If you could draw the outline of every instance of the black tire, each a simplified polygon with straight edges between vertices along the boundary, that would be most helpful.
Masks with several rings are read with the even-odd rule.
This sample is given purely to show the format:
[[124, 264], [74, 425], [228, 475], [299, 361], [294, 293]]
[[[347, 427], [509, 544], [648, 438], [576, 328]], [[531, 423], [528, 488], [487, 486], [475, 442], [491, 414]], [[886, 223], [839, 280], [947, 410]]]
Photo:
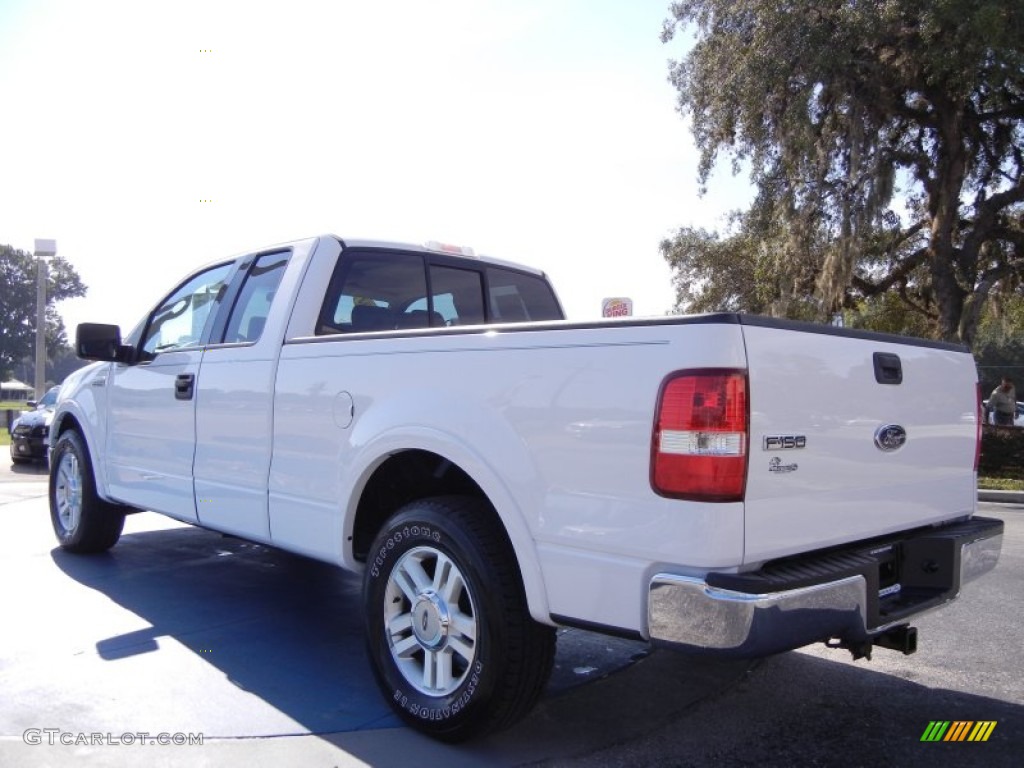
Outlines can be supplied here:
[[531, 619], [513, 550], [490, 505], [472, 497], [441, 497], [412, 502], [399, 510], [378, 535], [368, 557], [364, 586], [368, 648], [376, 678], [386, 699], [405, 722], [425, 734], [447, 742], [458, 742], [509, 726], [526, 714], [538, 699], [551, 672], [555, 649], [555, 630]]
[[67, 551], [78, 553], [93, 553], [106, 551], [118, 541], [124, 526], [125, 508], [102, 500], [97, 494], [91, 460], [82, 438], [77, 432], [70, 430], [61, 434], [55, 446], [51, 459], [49, 486], [49, 498], [51, 521], [60, 546]]

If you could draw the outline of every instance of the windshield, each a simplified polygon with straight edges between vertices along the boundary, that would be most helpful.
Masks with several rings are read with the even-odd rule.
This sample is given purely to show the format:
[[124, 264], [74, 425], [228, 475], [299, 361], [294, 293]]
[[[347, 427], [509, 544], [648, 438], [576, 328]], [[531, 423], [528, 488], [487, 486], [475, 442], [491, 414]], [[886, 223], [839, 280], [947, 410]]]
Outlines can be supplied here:
[[59, 387], [53, 387], [47, 391], [38, 403], [37, 407], [52, 407], [55, 405], [57, 397], [59, 391]]

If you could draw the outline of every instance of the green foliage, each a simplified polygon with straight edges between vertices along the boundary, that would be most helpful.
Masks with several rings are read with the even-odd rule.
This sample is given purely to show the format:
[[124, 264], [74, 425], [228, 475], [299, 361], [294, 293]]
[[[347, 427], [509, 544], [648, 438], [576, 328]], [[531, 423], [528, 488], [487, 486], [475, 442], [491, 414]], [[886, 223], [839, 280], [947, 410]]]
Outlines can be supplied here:
[[[37, 264], [34, 255], [0, 244], [0, 294], [4, 298], [0, 304], [0, 380], [8, 380], [16, 362], [33, 354], [35, 341]], [[50, 356], [67, 347], [67, 337], [63, 322], [54, 305], [61, 300], [85, 295], [86, 287], [70, 263], [58, 256], [51, 259], [48, 268], [45, 344]]]
[[1024, 295], [1006, 296], [990, 303], [989, 311], [981, 322], [973, 350], [977, 362], [982, 389], [986, 396], [991, 392], [1004, 376], [1010, 376], [1017, 384], [1018, 399], [1024, 399]]
[[983, 429], [981, 454], [979, 464], [979, 474], [992, 478], [1002, 478], [1024, 480], [1024, 429], [1015, 427], [998, 427], [985, 425]]
[[[672, 64], [671, 77], [701, 153], [700, 180], [703, 185], [721, 155], [731, 156], [735, 173], [745, 163], [759, 191], [759, 215], [740, 218], [738, 228], [724, 239], [747, 265], [773, 264], [773, 272], [752, 294], [789, 293], [796, 303], [774, 299], [768, 305], [781, 312], [812, 307], [822, 320], [839, 308], [882, 318], [893, 311], [890, 299], [870, 307], [876, 298], [890, 292], [936, 336], [972, 343], [989, 296], [1014, 293], [1024, 278], [1024, 5], [1000, 0], [789, 0], [684, 0], [673, 4], [663, 37], [668, 40], [682, 27], [697, 39], [687, 58]], [[686, 271], [707, 272], [690, 266], [681, 248], [714, 244], [716, 235], [686, 230], [662, 248]]]

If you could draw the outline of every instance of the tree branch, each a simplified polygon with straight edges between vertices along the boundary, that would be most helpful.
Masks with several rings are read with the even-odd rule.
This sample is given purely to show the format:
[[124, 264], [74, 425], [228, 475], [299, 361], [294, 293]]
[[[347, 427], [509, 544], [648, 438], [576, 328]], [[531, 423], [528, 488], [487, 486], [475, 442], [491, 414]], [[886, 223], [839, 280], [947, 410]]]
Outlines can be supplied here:
[[877, 282], [870, 281], [866, 278], [855, 274], [852, 278], [853, 285], [867, 297], [878, 295], [889, 290], [898, 283], [902, 284], [904, 288], [907, 280], [911, 272], [923, 264], [929, 251], [925, 248], [920, 248], [913, 253], [884, 278]]

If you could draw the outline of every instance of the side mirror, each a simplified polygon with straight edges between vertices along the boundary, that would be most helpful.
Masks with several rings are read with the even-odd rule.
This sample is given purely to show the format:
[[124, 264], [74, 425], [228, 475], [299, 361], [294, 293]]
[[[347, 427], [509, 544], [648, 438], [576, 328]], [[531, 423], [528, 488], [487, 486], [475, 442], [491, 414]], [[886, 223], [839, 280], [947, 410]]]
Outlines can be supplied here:
[[90, 360], [117, 362], [127, 362], [130, 356], [131, 348], [121, 344], [120, 328], [116, 325], [85, 323], [77, 325], [76, 340], [76, 353], [79, 358]]

